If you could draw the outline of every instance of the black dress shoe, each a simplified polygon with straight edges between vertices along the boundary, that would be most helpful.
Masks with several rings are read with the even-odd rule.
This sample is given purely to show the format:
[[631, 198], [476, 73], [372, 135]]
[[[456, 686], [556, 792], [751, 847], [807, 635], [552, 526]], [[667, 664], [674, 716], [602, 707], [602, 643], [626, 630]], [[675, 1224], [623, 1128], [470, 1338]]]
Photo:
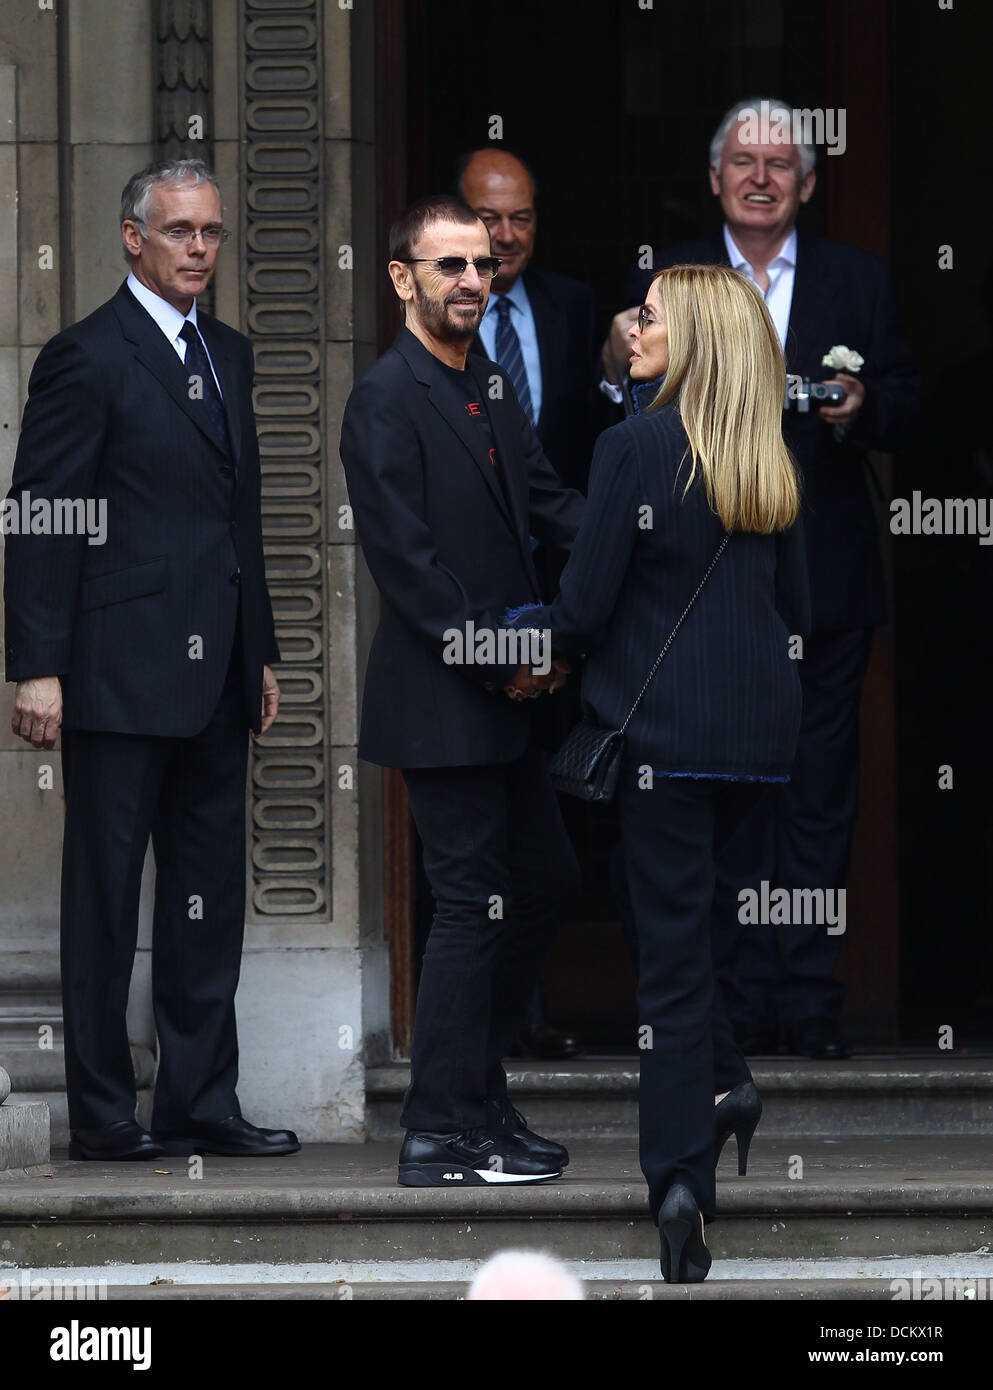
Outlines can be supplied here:
[[563, 1060], [577, 1056], [581, 1050], [581, 1043], [577, 1038], [554, 1028], [543, 1022], [522, 1028], [518, 1044], [511, 1051], [511, 1055], [530, 1057], [542, 1060]]
[[159, 1157], [165, 1153], [163, 1146], [133, 1120], [123, 1120], [101, 1128], [72, 1130], [69, 1145], [69, 1158], [73, 1160], [116, 1161], [142, 1161]]
[[541, 1136], [530, 1130], [523, 1115], [510, 1103], [509, 1099], [505, 1098], [501, 1101], [491, 1101], [487, 1103], [491, 1118], [490, 1128], [496, 1133], [510, 1135], [529, 1152], [535, 1156], [546, 1160], [561, 1169], [569, 1164], [569, 1154], [564, 1146]]
[[407, 1131], [400, 1153], [398, 1167], [398, 1184], [419, 1187], [462, 1187], [507, 1184], [532, 1184], [561, 1176], [558, 1165], [530, 1152], [513, 1136], [478, 1127], [458, 1133]]
[[813, 1019], [793, 1028], [789, 1035], [789, 1049], [792, 1054], [809, 1057], [816, 1060], [844, 1060], [851, 1056], [850, 1049], [841, 1038], [836, 1025], [829, 1020]]
[[158, 1131], [155, 1137], [163, 1143], [163, 1152], [172, 1155], [209, 1154], [227, 1156], [281, 1156], [297, 1152], [301, 1146], [296, 1134], [288, 1130], [259, 1128], [251, 1124], [237, 1114], [222, 1120], [199, 1124], [180, 1131]]

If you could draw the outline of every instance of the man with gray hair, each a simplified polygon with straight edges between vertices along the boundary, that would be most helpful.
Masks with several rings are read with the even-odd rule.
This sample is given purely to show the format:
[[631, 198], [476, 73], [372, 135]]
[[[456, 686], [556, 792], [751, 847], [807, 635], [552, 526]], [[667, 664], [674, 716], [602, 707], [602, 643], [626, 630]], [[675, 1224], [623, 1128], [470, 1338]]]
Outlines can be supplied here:
[[[80, 532], [10, 534], [5, 548], [6, 680], [16, 682], [12, 729], [36, 749], [52, 749], [60, 728], [66, 809], [62, 866], [62, 984], [71, 1159], [133, 1160], [172, 1154], [276, 1155], [300, 1148], [292, 1131], [259, 1129], [242, 1118], [236, 1094], [238, 1052], [234, 1007], [244, 930], [246, 769], [249, 735], [263, 735], [276, 719], [280, 691], [271, 668], [279, 659], [264, 568], [260, 510], [260, 460], [252, 407], [253, 351], [243, 335], [196, 310], [227, 234], [218, 182], [199, 159], [144, 168], [129, 181], [122, 194], [121, 233], [131, 272], [110, 301], [45, 344], [31, 375], [11, 488], [56, 509], [66, 498], [105, 502], [108, 522], [100, 546]], [[138, 1125], [126, 1012], [137, 935], [140, 883], [149, 837], [157, 861], [153, 946], [153, 1000], [159, 1051], [151, 1134]]]
[[[790, 782], [767, 800], [729, 843], [720, 867], [713, 936], [714, 962], [736, 1032], [746, 1052], [776, 1052], [782, 1040], [793, 1053], [838, 1060], [849, 1054], [838, 1029], [844, 988], [834, 974], [843, 935], [811, 920], [783, 926], [743, 923], [742, 893], [774, 888], [837, 892], [845, 887], [857, 805], [859, 703], [875, 627], [887, 620], [878, 532], [867, 480], [872, 477], [868, 450], [895, 451], [913, 437], [919, 415], [917, 374], [900, 325], [886, 262], [855, 247], [809, 235], [796, 227], [799, 210], [814, 195], [817, 139], [843, 150], [843, 123], [774, 99], [756, 97], [738, 102], [724, 115], [710, 144], [709, 182], [725, 218], [719, 234], [652, 254], [652, 266], [631, 269], [626, 303], [640, 305], [655, 271], [677, 263], [729, 264], [760, 287], [783, 349], [789, 376], [782, 431], [803, 475], [803, 513], [813, 620], [808, 640], [796, 651], [803, 692], [802, 726]], [[616, 315], [603, 350], [604, 392], [620, 400], [615, 362], [627, 360], [627, 330], [639, 312], [636, 306]], [[842, 398], [819, 405], [807, 388], [828, 382]]]

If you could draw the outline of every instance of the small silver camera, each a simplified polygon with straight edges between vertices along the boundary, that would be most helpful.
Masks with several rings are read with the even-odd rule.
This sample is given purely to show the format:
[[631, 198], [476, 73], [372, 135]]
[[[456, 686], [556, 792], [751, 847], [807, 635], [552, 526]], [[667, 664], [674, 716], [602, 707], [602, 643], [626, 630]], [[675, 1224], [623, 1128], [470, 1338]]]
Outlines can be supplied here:
[[825, 405], [838, 405], [844, 401], [844, 388], [840, 383], [813, 382], [810, 378], [788, 375], [783, 410], [794, 410], [798, 413], [809, 413], [813, 401], [815, 408]]

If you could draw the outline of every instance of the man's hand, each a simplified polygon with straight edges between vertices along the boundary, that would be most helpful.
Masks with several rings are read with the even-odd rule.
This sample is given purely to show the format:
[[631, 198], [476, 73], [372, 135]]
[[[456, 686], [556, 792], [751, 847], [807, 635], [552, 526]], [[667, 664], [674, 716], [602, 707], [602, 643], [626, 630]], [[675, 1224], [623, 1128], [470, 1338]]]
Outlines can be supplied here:
[[554, 662], [553, 667], [548, 673], [541, 675], [534, 673], [529, 666], [522, 664], [519, 668], [512, 682], [503, 688], [508, 697], [516, 701], [520, 701], [526, 698], [535, 698], [543, 691], [551, 688], [555, 679]]
[[619, 312], [612, 320], [609, 335], [602, 348], [602, 366], [606, 380], [615, 385], [619, 384], [614, 367], [614, 358], [623, 374], [629, 358], [631, 347], [631, 341], [628, 335], [631, 327], [638, 319], [638, 306]]
[[275, 721], [278, 713], [280, 694], [278, 683], [270, 667], [266, 664], [263, 669], [262, 716], [260, 733], [256, 735], [252, 730], [253, 737], [260, 737], [266, 734]]
[[526, 665], [521, 665], [513, 681], [503, 688], [508, 697], [517, 701], [526, 698], [535, 698], [545, 690], [552, 694], [564, 685], [572, 669], [570, 663], [564, 658], [552, 659], [550, 671], [544, 674], [535, 673]]
[[846, 394], [842, 404], [835, 406], [822, 406], [819, 410], [820, 417], [830, 424], [847, 426], [853, 421], [864, 401], [865, 391], [864, 385], [855, 377], [845, 373], [838, 373], [828, 384], [834, 383], [842, 385]]
[[16, 684], [14, 696], [14, 710], [11, 723], [13, 732], [37, 748], [53, 749], [61, 722], [63, 700], [60, 680], [56, 675], [25, 680]]

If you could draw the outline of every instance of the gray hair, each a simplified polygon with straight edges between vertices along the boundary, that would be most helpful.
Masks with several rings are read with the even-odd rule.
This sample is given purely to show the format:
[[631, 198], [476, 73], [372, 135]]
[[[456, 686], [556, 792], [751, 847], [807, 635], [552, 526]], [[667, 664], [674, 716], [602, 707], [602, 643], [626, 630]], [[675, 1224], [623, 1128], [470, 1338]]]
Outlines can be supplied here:
[[[745, 112], [760, 113], [764, 101], [770, 116], [774, 116], [778, 113], [785, 113], [789, 116], [792, 130], [794, 109], [780, 99], [753, 97], [735, 103], [723, 117], [710, 143], [710, 165], [716, 172], [720, 172], [723, 149], [728, 133]], [[816, 164], [816, 150], [813, 144], [805, 142], [796, 142], [794, 146], [799, 153], [802, 177], [806, 177]]]
[[[143, 239], [147, 239], [147, 213], [153, 190], [160, 184], [172, 186], [210, 184], [221, 199], [223, 213], [224, 206], [219, 181], [202, 159], [188, 159], [179, 159], [148, 165], [131, 177], [122, 192], [120, 222], [131, 221], [137, 225]], [[131, 258], [125, 247], [125, 258], [130, 265]]]

